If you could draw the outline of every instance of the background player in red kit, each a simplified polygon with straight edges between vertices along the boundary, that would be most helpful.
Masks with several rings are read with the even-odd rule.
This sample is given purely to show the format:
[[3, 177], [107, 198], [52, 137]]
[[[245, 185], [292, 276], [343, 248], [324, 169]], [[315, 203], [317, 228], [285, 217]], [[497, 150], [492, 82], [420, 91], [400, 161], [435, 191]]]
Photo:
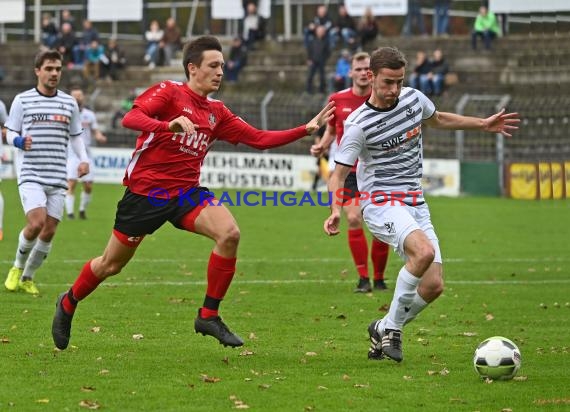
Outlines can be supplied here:
[[[388, 259], [389, 245], [373, 237], [371, 249], [371, 258], [373, 266], [374, 282], [373, 286], [370, 283], [368, 267], [368, 246], [362, 223], [362, 214], [360, 206], [353, 200], [357, 191], [356, 164], [346, 179], [344, 187], [347, 202], [342, 206], [346, 215], [348, 224], [348, 237], [349, 247], [360, 279], [354, 292], [365, 293], [370, 292], [373, 287], [377, 290], [383, 290], [387, 289], [384, 279], [384, 273]], [[365, 52], [360, 52], [353, 55], [351, 62], [350, 76], [353, 83], [351, 87], [332, 94], [329, 98], [329, 102], [335, 103], [335, 109], [334, 116], [329, 121], [322, 139], [316, 144], [311, 147], [311, 155], [320, 156], [328, 149], [335, 138], [339, 145], [344, 133], [344, 122], [350, 114], [360, 106], [371, 96], [371, 82], [368, 78], [367, 74], [370, 68], [370, 55]]]
[[133, 108], [123, 119], [123, 126], [141, 131], [123, 181], [127, 188], [122, 199], [118, 204], [113, 232], [102, 255], [87, 262], [69, 291], [59, 295], [52, 325], [52, 337], [57, 348], [64, 349], [69, 345], [72, 318], [78, 302], [88, 296], [107, 277], [118, 274], [133, 256], [144, 236], [152, 233], [167, 221], [181, 229], [214, 239], [215, 245], [208, 261], [206, 296], [194, 323], [196, 332], [215, 337], [225, 346], [241, 346], [244, 342], [226, 326], [218, 315], [218, 308], [229, 287], [235, 272], [237, 250], [241, 233], [230, 211], [224, 205], [216, 206], [218, 202], [206, 188], [199, 186], [201, 166], [210, 146], [218, 139], [235, 144], [242, 143], [258, 149], [267, 149], [287, 144], [315, 132], [331, 118], [335, 105], [330, 103], [306, 125], [283, 131], [264, 131], [256, 129], [234, 114], [220, 101], [208, 98], [208, 94], [218, 90], [222, 80], [224, 64], [221, 43], [213, 36], [202, 36], [187, 44], [183, 53], [183, 62], [187, 83], [166, 81], [151, 87], [135, 100]]

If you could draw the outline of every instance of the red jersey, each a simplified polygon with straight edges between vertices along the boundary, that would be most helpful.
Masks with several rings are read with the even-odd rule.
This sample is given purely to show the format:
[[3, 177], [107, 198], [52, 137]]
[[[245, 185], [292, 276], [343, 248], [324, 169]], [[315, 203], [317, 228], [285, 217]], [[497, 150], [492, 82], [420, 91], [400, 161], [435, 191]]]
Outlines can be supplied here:
[[[122, 182], [134, 193], [147, 196], [154, 188], [167, 191], [170, 197], [175, 197], [192, 188], [199, 186], [201, 166], [208, 151], [216, 139], [222, 140], [234, 144], [242, 143], [258, 149], [267, 149], [283, 145], [304, 137], [307, 133], [304, 125], [292, 129], [280, 131], [269, 131], [256, 129], [234, 114], [220, 101], [196, 94], [184, 82], [164, 81], [149, 88], [135, 100], [132, 110], [127, 113], [122, 122], [124, 127], [141, 131], [136, 142], [136, 146]], [[170, 132], [168, 128], [169, 122], [182, 115], [186, 116], [195, 126], [195, 133], [191, 134]]]
[[[329, 101], [335, 101], [335, 109], [334, 114], [329, 121], [328, 124], [336, 128], [336, 141], [339, 145], [344, 133], [344, 123], [348, 116], [365, 102], [370, 97], [370, 93], [364, 96], [359, 96], [354, 94], [351, 87], [332, 94], [330, 94]], [[356, 163], [352, 170], [352, 171], [356, 171]]]

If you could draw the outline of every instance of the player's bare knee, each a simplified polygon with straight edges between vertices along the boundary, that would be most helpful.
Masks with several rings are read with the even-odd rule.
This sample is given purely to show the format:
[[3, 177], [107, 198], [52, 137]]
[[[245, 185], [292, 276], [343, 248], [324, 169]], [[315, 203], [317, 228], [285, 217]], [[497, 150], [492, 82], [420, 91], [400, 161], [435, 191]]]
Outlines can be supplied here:
[[349, 228], [353, 229], [357, 229], [362, 227], [362, 219], [360, 214], [354, 213], [350, 213], [346, 215]]
[[429, 243], [425, 243], [416, 249], [415, 257], [416, 263], [419, 267], [426, 268], [423, 270], [427, 270], [433, 261], [435, 257], [435, 250], [433, 246]]
[[224, 249], [231, 248], [237, 248], [239, 243], [241, 234], [238, 225], [233, 225], [221, 233], [217, 240], [218, 245]]
[[25, 235], [31, 235], [25, 237], [29, 238], [31, 237], [36, 238], [44, 228], [45, 224], [45, 222], [41, 221], [31, 221], [33, 222], [28, 222], [28, 223], [25, 229]]

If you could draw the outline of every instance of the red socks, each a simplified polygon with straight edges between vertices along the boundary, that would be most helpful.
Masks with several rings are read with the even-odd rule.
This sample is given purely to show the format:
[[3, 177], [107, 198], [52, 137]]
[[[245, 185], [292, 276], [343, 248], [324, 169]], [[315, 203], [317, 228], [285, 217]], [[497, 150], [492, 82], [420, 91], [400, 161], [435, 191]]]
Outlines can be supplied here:
[[360, 277], [364, 278], [368, 278], [368, 248], [367, 241], [366, 237], [362, 228], [358, 229], [348, 229], [348, 239], [350, 251], [351, 251], [356, 268]]
[[201, 309], [201, 317], [206, 318], [214, 316], [218, 316], [218, 310], [220, 302], [224, 298], [234, 276], [236, 268], [236, 258], [226, 258], [212, 252], [209, 260], [207, 272], [207, 289], [203, 307]]
[[374, 271], [374, 280], [384, 280], [384, 273], [387, 263], [389, 252], [389, 245], [375, 238], [374, 238], [372, 242], [371, 255]]
[[62, 303], [64, 311], [69, 314], [73, 314], [77, 305], [77, 302], [88, 296], [91, 292], [95, 290], [102, 280], [96, 277], [91, 268], [91, 260], [84, 265], [78, 277], [70, 289], [72, 296], [71, 300], [69, 294], [63, 298]]

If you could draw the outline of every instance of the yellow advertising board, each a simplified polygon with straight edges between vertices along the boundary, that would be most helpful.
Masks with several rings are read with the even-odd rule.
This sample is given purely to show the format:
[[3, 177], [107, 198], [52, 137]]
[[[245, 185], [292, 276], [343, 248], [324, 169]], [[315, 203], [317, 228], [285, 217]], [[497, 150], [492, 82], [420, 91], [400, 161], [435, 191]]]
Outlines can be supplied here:
[[538, 162], [539, 180], [539, 199], [552, 199], [552, 176], [550, 163], [542, 162]]
[[564, 174], [563, 176], [564, 169], [561, 163], [554, 162], [550, 164], [551, 171], [552, 187], [552, 199], [563, 199], [565, 194], [565, 189]]
[[570, 198], [570, 162], [564, 162], [563, 166], [564, 166], [563, 174], [564, 178], [565, 188], [565, 194], [566, 198]]
[[509, 165], [507, 186], [510, 197], [514, 199], [525, 199], [532, 200], [537, 198], [538, 176], [536, 164], [528, 163], [513, 163]]

